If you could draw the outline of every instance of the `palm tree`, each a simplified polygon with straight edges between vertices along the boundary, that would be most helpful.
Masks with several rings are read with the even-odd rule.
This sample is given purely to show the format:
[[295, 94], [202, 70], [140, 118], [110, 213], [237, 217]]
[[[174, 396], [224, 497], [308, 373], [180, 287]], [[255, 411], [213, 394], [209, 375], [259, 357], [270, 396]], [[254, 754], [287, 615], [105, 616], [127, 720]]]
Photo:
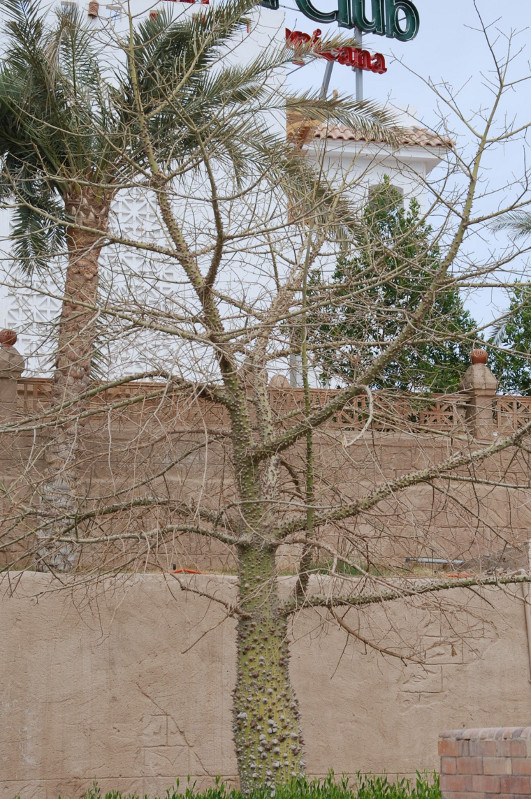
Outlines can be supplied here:
[[[61, 13], [49, 27], [45, 13], [31, 0], [4, 0], [8, 36], [5, 61], [0, 71], [0, 193], [14, 205], [14, 253], [21, 267], [28, 271], [57, 268], [53, 255], [66, 248], [66, 267], [62, 307], [58, 329], [52, 400], [56, 415], [45, 452], [46, 468], [41, 493], [36, 567], [41, 570], [70, 571], [76, 556], [71, 544], [62, 546], [57, 541], [65, 524], [73, 520], [79, 503], [75, 467], [79, 446], [79, 416], [90, 380], [98, 315], [98, 267], [102, 249], [110, 240], [108, 227], [111, 205], [117, 193], [152, 168], [144, 139], [149, 135], [151, 157], [173, 165], [175, 175], [200, 166], [206, 153], [237, 172], [244, 158], [238, 144], [243, 141], [248, 158], [250, 129], [255, 140], [256, 159], [271, 144], [253, 119], [253, 111], [266, 94], [266, 76], [291, 57], [280, 48], [244, 67], [219, 67], [221, 51], [234, 34], [248, 24], [246, 15], [254, 4], [251, 0], [237, 0], [206, 12], [198, 19], [174, 20], [162, 11], [131, 30], [123, 46], [125, 57], [117, 59], [112, 68], [105, 66], [99, 46], [78, 12]], [[305, 95], [291, 100], [291, 107], [317, 120], [329, 117], [352, 123], [352, 112], [359, 128], [375, 125], [375, 109], [370, 105], [316, 99]]]
[[[121, 133], [117, 125], [110, 123], [111, 87], [102, 74], [94, 47], [76, 14], [59, 16], [54, 27], [48, 31], [38, 8], [31, 3], [6, 2], [8, 40], [6, 58], [0, 74], [0, 147], [3, 158], [2, 193], [11, 195], [15, 205], [14, 235], [16, 256], [25, 271], [42, 270], [52, 266], [52, 255], [66, 245], [67, 257], [63, 302], [58, 330], [52, 401], [57, 410], [83, 394], [89, 382], [95, 329], [98, 282], [98, 261], [105, 238], [117, 167], [114, 151], [119, 144]], [[41, 543], [36, 568], [63, 571], [72, 567], [72, 551], [64, 548], [57, 549], [53, 540], [60, 527], [60, 518], [66, 513], [75, 512], [75, 478], [69, 467], [76, 452], [75, 422], [65, 421], [53, 427], [45, 454], [47, 467], [41, 493], [43, 520], [39, 523]]]

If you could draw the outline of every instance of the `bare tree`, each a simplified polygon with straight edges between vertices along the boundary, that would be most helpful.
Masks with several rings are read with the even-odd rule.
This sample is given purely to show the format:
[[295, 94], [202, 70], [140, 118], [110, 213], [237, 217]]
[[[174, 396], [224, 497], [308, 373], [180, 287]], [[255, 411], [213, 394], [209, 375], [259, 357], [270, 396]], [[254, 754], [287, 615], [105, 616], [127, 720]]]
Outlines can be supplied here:
[[[526, 207], [527, 175], [507, 206], [500, 206], [491, 186], [482, 192], [482, 165], [486, 152], [523, 130], [497, 129], [497, 114], [503, 94], [519, 84], [508, 77], [512, 59], [495, 60], [492, 108], [468, 123], [474, 154], [450, 151], [441, 180], [428, 187], [434, 240], [439, 250], [414, 309], [378, 307], [378, 291], [367, 292], [363, 274], [349, 289], [349, 301], [360, 316], [398, 315], [394, 338], [358, 344], [374, 357], [361, 359], [354, 379], [335, 390], [313, 389], [309, 325], [331, 301], [326, 282], [341, 252], [351, 245], [360, 223], [359, 176], [352, 168], [328, 180], [325, 150], [315, 169], [297, 146], [274, 133], [275, 117], [291, 106], [280, 87], [274, 96], [248, 95], [246, 113], [231, 118], [240, 138], [236, 171], [219, 161], [201, 123], [187, 122], [200, 150], [183, 179], [170, 153], [162, 159], [150, 122], [153, 109], [142, 93], [132, 37], [128, 50], [131, 95], [125, 108], [141, 144], [142, 174], [118, 187], [139, 192], [149, 205], [162, 233], [155, 239], [127, 234], [117, 226], [104, 236], [109, 254], [98, 298], [85, 304], [101, 321], [100, 348], [108, 347], [114, 378], [94, 384], [58, 408], [45, 402], [24, 417], [5, 423], [2, 430], [22, 443], [11, 457], [19, 458], [20, 474], [4, 491], [7, 508], [1, 546], [7, 570], [26, 565], [38, 545], [40, 519], [30, 501], [43, 484], [41, 436], [51, 424], [84, 424], [84, 440], [77, 466], [83, 487], [75, 514], [66, 509], [50, 546], [75, 550], [78, 562], [68, 585], [122, 573], [201, 565], [205, 541], [211, 556], [238, 572], [238, 598], [233, 606], [212, 595], [237, 622], [237, 682], [234, 695], [234, 735], [242, 790], [304, 774], [303, 743], [297, 701], [289, 676], [288, 620], [303, 608], [315, 608], [320, 618], [338, 623], [349, 635], [387, 655], [423, 660], [417, 646], [401, 641], [392, 606], [408, 601], [425, 613], [454, 611], [453, 591], [528, 582], [527, 574], [448, 576], [422, 572], [404, 575], [404, 559], [432, 552], [450, 563], [493, 548], [522, 542], [487, 513], [480, 497], [496, 488], [518, 496], [528, 491], [529, 421], [494, 438], [489, 404], [468, 405], [468, 427], [461, 415], [467, 393], [438, 397], [372, 391], [379, 374], [404, 349], [445, 342], [445, 326], [428, 324], [440, 293], [498, 281], [521, 251], [512, 248], [477, 264], [460, 255], [462, 248], [503, 214]], [[378, 455], [378, 439], [392, 432], [403, 435], [409, 453], [404, 462], [385, 463]], [[303, 388], [292, 391], [281, 377], [293, 353], [301, 358]], [[371, 290], [391, 279], [386, 260], [372, 252]], [[442, 534], [436, 514], [460, 515], [460, 535]], [[287, 598], [279, 592], [279, 568], [294, 572], [294, 589]], [[380, 630], [370, 629], [370, 609], [376, 605], [389, 611]], [[157, 86], [158, 102], [176, 104], [172, 84]], [[307, 99], [306, 118], [320, 118], [327, 109]], [[183, 589], [209, 595], [186, 577], [174, 575]], [[318, 290], [308, 288], [310, 271], [319, 266], [322, 277]], [[465, 120], [452, 96], [446, 98], [447, 109]], [[397, 279], [411, 265], [396, 263]], [[488, 438], [480, 441], [481, 424], [485, 418]], [[341, 341], [320, 342], [333, 351]], [[264, 112], [271, 129], [264, 136]]]

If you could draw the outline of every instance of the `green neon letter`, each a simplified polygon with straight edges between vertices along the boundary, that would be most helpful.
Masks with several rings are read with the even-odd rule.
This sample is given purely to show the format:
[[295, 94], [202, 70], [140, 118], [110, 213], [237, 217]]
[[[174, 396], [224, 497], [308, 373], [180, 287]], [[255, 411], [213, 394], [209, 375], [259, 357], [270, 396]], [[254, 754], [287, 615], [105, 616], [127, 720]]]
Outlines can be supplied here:
[[[414, 38], [418, 34], [420, 23], [418, 11], [410, 0], [385, 0], [386, 6], [386, 14], [385, 29], [386, 35], [390, 38], [395, 38], [401, 41], [408, 41]], [[402, 13], [402, 19], [398, 16]]]
[[349, 28], [349, 29], [354, 27], [354, 24], [352, 16], [352, 0], [338, 0], [338, 5], [337, 20], [339, 27]]
[[384, 0], [372, 0], [372, 20], [368, 19], [365, 12], [366, 0], [352, 0], [353, 21], [355, 26], [364, 32], [373, 33], [384, 35], [385, 31], [384, 16]]
[[338, 11], [328, 12], [321, 12], [313, 6], [311, 0], [296, 0], [297, 5], [304, 15], [313, 20], [320, 23], [325, 24], [333, 22], [338, 18]]

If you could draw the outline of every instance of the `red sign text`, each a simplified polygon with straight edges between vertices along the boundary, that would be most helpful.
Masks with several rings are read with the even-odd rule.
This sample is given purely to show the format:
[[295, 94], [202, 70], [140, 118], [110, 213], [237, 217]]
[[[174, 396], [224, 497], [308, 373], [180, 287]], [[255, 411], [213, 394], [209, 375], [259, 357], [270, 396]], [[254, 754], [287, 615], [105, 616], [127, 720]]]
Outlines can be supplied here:
[[327, 50], [322, 48], [321, 36], [323, 31], [316, 29], [312, 35], [298, 31], [292, 31], [286, 28], [286, 42], [295, 49], [295, 63], [300, 65], [305, 64], [301, 57], [297, 58], [297, 48], [310, 46], [313, 53], [329, 61], [334, 61], [354, 68], [372, 72], [378, 74], [383, 74], [387, 72], [385, 57], [381, 53], [372, 54], [368, 51], [351, 46], [344, 46]]

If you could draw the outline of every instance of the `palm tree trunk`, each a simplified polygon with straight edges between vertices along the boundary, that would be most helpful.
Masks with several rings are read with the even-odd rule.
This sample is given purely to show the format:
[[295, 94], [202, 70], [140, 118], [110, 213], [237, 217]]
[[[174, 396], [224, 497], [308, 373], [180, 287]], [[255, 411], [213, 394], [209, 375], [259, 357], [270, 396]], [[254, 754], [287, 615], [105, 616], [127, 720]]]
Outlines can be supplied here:
[[76, 461], [79, 452], [82, 421], [78, 418], [86, 403], [76, 400], [88, 389], [93, 355], [97, 314], [96, 309], [98, 285], [98, 262], [108, 221], [111, 197], [105, 196], [102, 201], [90, 187], [77, 192], [75, 196], [65, 199], [65, 209], [73, 221], [67, 230], [68, 258], [64, 295], [58, 333], [58, 340], [52, 394], [52, 406], [57, 412], [55, 425], [52, 429], [45, 450], [46, 469], [41, 491], [41, 498], [36, 565], [37, 570], [67, 572], [73, 569], [76, 555], [74, 545], [58, 541], [63, 531], [77, 511], [80, 495], [77, 485]]

